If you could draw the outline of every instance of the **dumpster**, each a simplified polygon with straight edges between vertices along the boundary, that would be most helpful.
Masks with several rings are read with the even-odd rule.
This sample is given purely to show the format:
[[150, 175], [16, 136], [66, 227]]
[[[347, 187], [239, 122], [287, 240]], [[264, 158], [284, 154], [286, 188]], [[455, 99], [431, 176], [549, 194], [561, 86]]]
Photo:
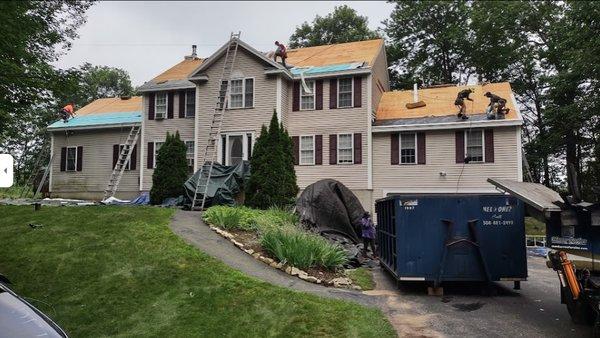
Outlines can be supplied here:
[[470, 195], [448, 194], [446, 195], [397, 195], [381, 199], [376, 202], [378, 248], [381, 266], [388, 271], [399, 281], [428, 281], [437, 286], [446, 281], [515, 281], [515, 285], [527, 277], [524, 219], [524, 204], [512, 196], [495, 194], [483, 195], [478, 194]]

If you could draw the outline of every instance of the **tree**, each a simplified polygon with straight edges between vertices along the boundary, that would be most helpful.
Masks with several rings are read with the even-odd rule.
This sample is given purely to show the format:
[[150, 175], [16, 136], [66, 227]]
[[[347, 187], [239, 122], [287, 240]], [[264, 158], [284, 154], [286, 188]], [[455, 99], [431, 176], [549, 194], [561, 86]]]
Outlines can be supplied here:
[[153, 183], [150, 193], [150, 200], [151, 204], [161, 204], [166, 198], [182, 196], [184, 192], [184, 184], [188, 177], [188, 168], [186, 156], [186, 146], [180, 137], [179, 132], [176, 132], [174, 135], [167, 133], [166, 140], [160, 148], [157, 155], [156, 164], [152, 178]]
[[343, 5], [335, 7], [333, 12], [324, 17], [317, 15], [311, 24], [305, 22], [301, 25], [296, 27], [295, 31], [290, 38], [290, 47], [295, 48], [306, 47], [339, 43], [368, 40], [378, 38], [378, 34], [374, 31], [368, 28], [368, 17], [358, 15], [356, 11], [347, 5]]
[[383, 21], [384, 31], [388, 39], [388, 62], [391, 67], [391, 86], [396, 89], [405, 89], [412, 88], [413, 83], [428, 85], [454, 83], [466, 83], [471, 75], [471, 68], [468, 64], [468, 51], [470, 47], [467, 25], [471, 9], [465, 1], [397, 1], [389, 19]]
[[133, 96], [134, 90], [129, 75], [126, 70], [105, 66], [95, 66], [89, 63], [85, 63], [78, 69], [79, 75], [79, 79], [78, 84], [73, 93], [70, 99], [75, 103], [78, 108], [93, 101], [100, 98], [124, 96]]
[[287, 132], [278, 121], [276, 112], [274, 112], [268, 129], [263, 125], [261, 130], [261, 134], [257, 139], [255, 143], [250, 163], [251, 174], [246, 186], [246, 202], [249, 206], [262, 209], [266, 209], [273, 206], [285, 206], [292, 203], [298, 192], [294, 167], [293, 150], [292, 142]]

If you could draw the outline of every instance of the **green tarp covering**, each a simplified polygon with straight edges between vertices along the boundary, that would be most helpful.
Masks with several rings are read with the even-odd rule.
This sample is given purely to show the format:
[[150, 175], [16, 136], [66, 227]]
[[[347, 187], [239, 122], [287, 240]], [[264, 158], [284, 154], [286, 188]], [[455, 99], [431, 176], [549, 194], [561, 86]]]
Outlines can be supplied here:
[[[234, 166], [227, 166], [216, 163], [213, 165], [212, 174], [208, 186], [207, 199], [204, 207], [215, 205], [235, 205], [235, 196], [242, 191], [245, 182], [248, 178], [250, 174], [250, 167], [248, 161], [243, 161]], [[205, 170], [199, 170], [185, 182], [185, 200], [184, 205], [191, 206], [192, 200], [194, 195], [198, 180], [200, 180], [201, 188], [197, 196], [197, 205], [200, 205], [204, 186], [208, 176], [209, 163], [204, 163]]]

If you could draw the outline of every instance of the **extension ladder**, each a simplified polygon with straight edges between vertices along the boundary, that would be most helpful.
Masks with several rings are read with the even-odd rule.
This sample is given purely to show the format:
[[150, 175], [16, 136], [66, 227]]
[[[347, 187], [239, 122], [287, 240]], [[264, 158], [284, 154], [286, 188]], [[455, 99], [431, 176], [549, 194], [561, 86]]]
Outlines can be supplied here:
[[[197, 210], [200, 201], [199, 210], [204, 210], [208, 191], [208, 187], [212, 174], [213, 166], [217, 156], [217, 141], [220, 134], [224, 114], [226, 110], [230, 91], [230, 79], [235, 63], [241, 32], [236, 33], [231, 33], [227, 46], [219, 84], [219, 89], [210, 127], [206, 146], [200, 162], [202, 165], [199, 176], [196, 183], [195, 192], [192, 201], [191, 210]], [[198, 194], [202, 193], [202, 199], [198, 202]]]
[[38, 194], [39, 194], [48, 175], [54, 156], [51, 156], [48, 166], [44, 170], [44, 174], [42, 179], [37, 188], [37, 190], [33, 191], [35, 181], [42, 167], [42, 163], [48, 154], [50, 150], [50, 144], [45, 140], [42, 146], [34, 163], [33, 168], [25, 184], [21, 190], [19, 197], [21, 198], [27, 195], [30, 190], [34, 192], [33, 199]]
[[103, 200], [113, 196], [116, 192], [126, 167], [129, 162], [141, 130], [141, 126], [133, 126], [130, 131], [126, 140], [120, 152], [119, 157], [111, 174], [109, 182], [105, 191]]

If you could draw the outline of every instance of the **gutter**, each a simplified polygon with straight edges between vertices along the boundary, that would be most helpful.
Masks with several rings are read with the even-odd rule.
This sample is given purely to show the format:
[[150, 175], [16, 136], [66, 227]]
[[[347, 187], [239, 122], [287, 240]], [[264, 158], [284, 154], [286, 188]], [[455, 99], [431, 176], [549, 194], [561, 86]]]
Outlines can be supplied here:
[[159, 87], [161, 86], [157, 85], [154, 87], [139, 88], [138, 87], [137, 92], [141, 93], [148, 92], [165, 91], [174, 90], [191, 89], [195, 89], [195, 84], [192, 84], [183, 86], [182, 85], [170, 87]]
[[[371, 68], [363, 68], [359, 69], [354, 69], [335, 72], [331, 72], [316, 74], [304, 74], [304, 79], [314, 79], [330, 77], [338, 76], [353, 75], [366, 75], [371, 74]], [[277, 70], [266, 70], [264, 74], [268, 75], [285, 74], [288, 79], [293, 80], [297, 80], [301, 79], [300, 75], [293, 75], [288, 71], [276, 69]]]
[[463, 122], [455, 122], [433, 123], [414, 124], [402, 125], [376, 126], [375, 124], [372, 128], [372, 133], [378, 133], [394, 131], [431, 130], [458, 129], [466, 129], [480, 127], [490, 127], [513, 126], [523, 126], [523, 120], [504, 120], [500, 121], [496, 120], [487, 120], [489, 121]]
[[85, 130], [104, 129], [117, 128], [126, 127], [141, 126], [141, 122], [135, 122], [133, 123], [110, 124], [102, 124], [90, 126], [80, 126], [61, 128], [48, 128], [47, 131], [53, 132], [57, 132], [71, 130]]

